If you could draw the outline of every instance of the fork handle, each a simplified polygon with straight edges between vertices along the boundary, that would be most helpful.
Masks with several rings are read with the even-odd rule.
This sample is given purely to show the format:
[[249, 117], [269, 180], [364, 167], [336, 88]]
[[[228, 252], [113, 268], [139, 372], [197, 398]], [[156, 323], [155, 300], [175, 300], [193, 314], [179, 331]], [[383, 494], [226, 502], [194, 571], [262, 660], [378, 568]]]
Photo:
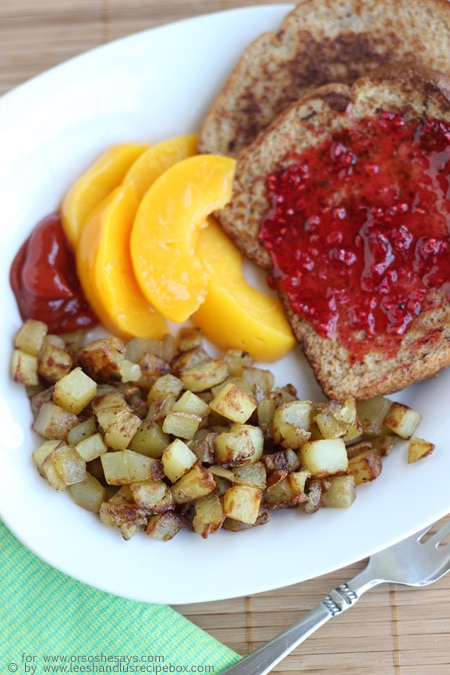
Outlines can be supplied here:
[[384, 581], [371, 578], [367, 575], [367, 570], [364, 570], [353, 579], [335, 588], [318, 604], [297, 622], [250, 654], [243, 658], [237, 663], [224, 671], [220, 675], [266, 675], [278, 663], [319, 628], [328, 621], [354, 605], [365, 591]]

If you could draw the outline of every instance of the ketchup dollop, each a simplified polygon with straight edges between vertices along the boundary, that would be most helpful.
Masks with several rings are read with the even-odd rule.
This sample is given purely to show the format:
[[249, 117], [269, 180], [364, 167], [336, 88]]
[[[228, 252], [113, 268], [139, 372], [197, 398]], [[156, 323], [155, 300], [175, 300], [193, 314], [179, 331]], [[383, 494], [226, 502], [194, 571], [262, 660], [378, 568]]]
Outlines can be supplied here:
[[50, 332], [59, 334], [90, 328], [97, 324], [98, 320], [86, 301], [77, 276], [74, 255], [66, 239], [59, 214], [55, 213], [42, 219], [36, 226], [29, 237], [20, 248], [13, 261], [10, 271], [10, 284], [16, 299], [20, 314], [23, 320], [30, 319], [40, 320], [48, 324]]
[[266, 192], [270, 206], [259, 233], [260, 242], [271, 255], [273, 267], [269, 282], [287, 295], [295, 312], [310, 323], [321, 336], [341, 341], [357, 360], [378, 341], [386, 352], [394, 349], [419, 313], [450, 301], [450, 123], [433, 119], [422, 122], [407, 121], [399, 114], [381, 112], [378, 116], [365, 119], [333, 135], [307, 151], [286, 156], [278, 168], [266, 178]]

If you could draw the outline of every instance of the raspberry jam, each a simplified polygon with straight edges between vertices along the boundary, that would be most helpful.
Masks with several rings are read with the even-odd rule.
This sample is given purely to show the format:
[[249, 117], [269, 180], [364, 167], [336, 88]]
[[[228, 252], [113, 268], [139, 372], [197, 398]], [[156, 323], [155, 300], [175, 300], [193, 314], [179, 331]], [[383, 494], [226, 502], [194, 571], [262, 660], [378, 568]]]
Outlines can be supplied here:
[[270, 206], [259, 233], [260, 242], [271, 256], [273, 269], [269, 280], [272, 286], [287, 295], [295, 312], [312, 324], [317, 332], [324, 337], [338, 340], [348, 347], [354, 359], [359, 359], [380, 340], [384, 352], [393, 352], [417, 314], [450, 301], [450, 123], [432, 119], [422, 123], [407, 121], [400, 115], [383, 111], [376, 117], [363, 120], [335, 134], [317, 146], [302, 153], [288, 155], [280, 162], [279, 169], [267, 176], [266, 193]]

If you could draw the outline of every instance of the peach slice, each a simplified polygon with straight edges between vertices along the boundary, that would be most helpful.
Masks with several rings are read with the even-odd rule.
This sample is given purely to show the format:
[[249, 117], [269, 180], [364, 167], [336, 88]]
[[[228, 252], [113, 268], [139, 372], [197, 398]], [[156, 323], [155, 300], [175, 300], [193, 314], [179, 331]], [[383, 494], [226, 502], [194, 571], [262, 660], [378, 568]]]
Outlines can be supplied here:
[[155, 180], [163, 173], [173, 165], [186, 158], [195, 155], [197, 151], [197, 135], [192, 134], [168, 139], [152, 146], [139, 156], [129, 169], [123, 180], [123, 184], [132, 184], [135, 190], [137, 199], [140, 202], [146, 192]]
[[117, 187], [97, 209], [82, 230], [76, 250], [77, 272], [84, 292], [90, 305], [105, 328], [119, 337], [144, 336], [160, 339], [168, 331], [166, 321], [146, 300], [142, 294], [135, 278], [129, 248], [130, 233], [134, 215], [138, 206], [132, 185]]
[[75, 248], [82, 229], [88, 218], [107, 195], [121, 183], [129, 168], [133, 165], [135, 161], [148, 147], [144, 145], [128, 143], [113, 146], [104, 152], [98, 159], [73, 185], [64, 197], [61, 207], [61, 211], [63, 227], [68, 240], [72, 247]]
[[183, 322], [200, 306], [206, 295], [208, 276], [196, 253], [199, 232], [206, 224], [206, 217], [215, 210], [224, 206], [231, 197], [232, 181], [235, 169], [235, 160], [224, 156], [208, 155], [196, 155], [179, 162], [167, 170], [154, 182], [141, 201], [131, 234], [131, 255], [137, 280], [146, 299], [168, 319], [174, 322]]
[[209, 277], [208, 288], [205, 300], [192, 316], [193, 323], [200, 327], [205, 336], [222, 349], [234, 348], [249, 351], [257, 361], [272, 362], [281, 358], [294, 347], [295, 341], [290, 327], [279, 301], [251, 286], [243, 276], [243, 259], [241, 254], [211, 216], [208, 227], [200, 233], [197, 249], [197, 255]]

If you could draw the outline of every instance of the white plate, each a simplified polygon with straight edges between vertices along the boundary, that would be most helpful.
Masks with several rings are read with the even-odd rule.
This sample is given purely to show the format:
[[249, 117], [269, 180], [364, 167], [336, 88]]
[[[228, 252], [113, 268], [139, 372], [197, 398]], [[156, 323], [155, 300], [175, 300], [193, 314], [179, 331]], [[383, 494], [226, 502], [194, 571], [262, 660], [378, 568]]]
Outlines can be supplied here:
[[[215, 600], [255, 593], [299, 582], [350, 564], [430, 523], [450, 511], [450, 451], [449, 444], [450, 426], [446, 393], [450, 387], [450, 370], [397, 396], [423, 413], [420, 434], [436, 444], [434, 455], [410, 467], [406, 462], [406, 444], [401, 444], [387, 460], [380, 479], [360, 489], [355, 505], [348, 511], [323, 510], [310, 517], [293, 510], [276, 513], [268, 525], [238, 534], [221, 532], [206, 540], [185, 531], [166, 544], [139, 535], [125, 543], [117, 531], [104, 528], [94, 516], [76, 506], [67, 495], [54, 492], [38, 475], [30, 459], [36, 440], [30, 431], [31, 415], [24, 391], [9, 380], [8, 369], [13, 335], [21, 323], [7, 277], [13, 255], [39, 218], [56, 209], [69, 185], [109, 144], [125, 141], [154, 142], [195, 130], [210, 102], [245, 46], [263, 31], [277, 28], [289, 5], [250, 8], [209, 15], [134, 35], [85, 54], [28, 82], [0, 100], [0, 268], [1, 272], [0, 383], [0, 513], [6, 524], [29, 549], [54, 567], [86, 583], [112, 593], [137, 600], [176, 604]], [[296, 351], [275, 367], [278, 384], [294, 383], [302, 396], [314, 398], [321, 395], [301, 355]]]

